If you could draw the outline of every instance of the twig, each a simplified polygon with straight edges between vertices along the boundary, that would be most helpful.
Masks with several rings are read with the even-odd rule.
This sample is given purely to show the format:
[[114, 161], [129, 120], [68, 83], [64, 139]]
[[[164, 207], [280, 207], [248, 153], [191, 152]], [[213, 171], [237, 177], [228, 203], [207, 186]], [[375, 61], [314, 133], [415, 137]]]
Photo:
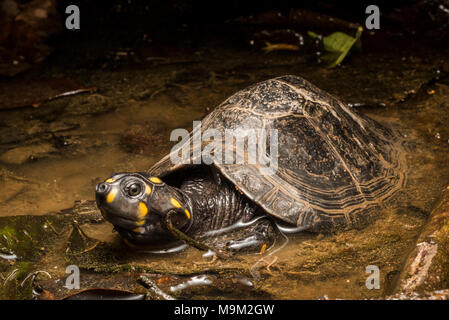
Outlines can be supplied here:
[[164, 300], [176, 300], [176, 299], [162, 291], [157, 285], [154, 281], [147, 277], [142, 275], [138, 278], [139, 282], [143, 284], [146, 288], [158, 297], [162, 298]]

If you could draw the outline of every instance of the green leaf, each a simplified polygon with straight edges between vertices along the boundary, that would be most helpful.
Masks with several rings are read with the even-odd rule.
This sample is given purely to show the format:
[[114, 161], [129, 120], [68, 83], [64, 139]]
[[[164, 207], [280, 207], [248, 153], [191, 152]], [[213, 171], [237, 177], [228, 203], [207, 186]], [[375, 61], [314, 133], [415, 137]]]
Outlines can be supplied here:
[[[322, 41], [324, 50], [328, 53], [322, 56], [323, 60], [328, 62], [328, 68], [334, 68], [343, 61], [350, 51], [354, 46], [361, 46], [360, 37], [364, 28], [359, 27], [355, 36], [355, 37], [350, 36], [342, 32], [336, 32], [324, 37]], [[318, 37], [314, 32], [309, 31], [308, 34], [312, 37]]]

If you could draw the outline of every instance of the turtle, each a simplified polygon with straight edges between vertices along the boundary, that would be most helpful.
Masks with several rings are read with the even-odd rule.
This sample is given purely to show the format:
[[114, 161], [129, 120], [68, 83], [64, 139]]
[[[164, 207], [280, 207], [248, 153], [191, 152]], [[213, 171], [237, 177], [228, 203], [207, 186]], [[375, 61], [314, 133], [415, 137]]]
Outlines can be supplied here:
[[[379, 207], [404, 187], [406, 180], [406, 159], [400, 136], [397, 132], [356, 111], [335, 97], [302, 78], [294, 75], [285, 75], [254, 84], [234, 94], [209, 113], [194, 130], [164, 157], [145, 172], [123, 172], [114, 174], [96, 186], [96, 202], [103, 215], [129, 244], [159, 248], [187, 240], [230, 234], [237, 229], [243, 231], [219, 244], [231, 252], [261, 248], [272, 242], [278, 232], [331, 232], [366, 224], [379, 212]], [[255, 140], [245, 138], [241, 145], [233, 140], [198, 139], [199, 135], [208, 132], [218, 133], [223, 138], [229, 130], [244, 134], [248, 132], [266, 132], [264, 138], [257, 136]], [[262, 155], [277, 165], [270, 171], [258, 161], [250, 162], [250, 151], [259, 150]], [[222, 161], [225, 151], [240, 156], [240, 161]], [[182, 161], [174, 161], [182, 151], [186, 151]], [[254, 142], [259, 149], [250, 148]]]

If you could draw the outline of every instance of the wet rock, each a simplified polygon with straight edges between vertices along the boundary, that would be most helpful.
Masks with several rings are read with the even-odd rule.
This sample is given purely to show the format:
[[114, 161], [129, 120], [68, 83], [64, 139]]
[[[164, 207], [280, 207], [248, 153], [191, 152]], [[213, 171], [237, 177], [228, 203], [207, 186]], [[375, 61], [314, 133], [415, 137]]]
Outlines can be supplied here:
[[38, 143], [36, 144], [16, 147], [4, 153], [0, 157], [0, 161], [9, 164], [22, 164], [27, 161], [46, 157], [50, 154], [56, 152], [57, 150], [52, 144], [48, 143]]
[[415, 257], [411, 264], [410, 263], [409, 276], [403, 286], [403, 290], [408, 292], [413, 291], [423, 284], [426, 279], [430, 267], [435, 256], [437, 252], [438, 246], [435, 242], [431, 241], [427, 242], [421, 242], [417, 244], [416, 249], [417, 252]]
[[426, 295], [437, 290], [449, 289], [449, 185], [443, 194], [442, 198], [432, 212], [429, 222], [427, 223], [417, 241], [415, 248], [408, 258], [404, 269], [401, 276], [401, 281], [398, 294], [407, 297]]
[[449, 290], [435, 290], [435, 291], [419, 293], [415, 292], [407, 293], [401, 293], [391, 296], [386, 299], [391, 300], [449, 300]]

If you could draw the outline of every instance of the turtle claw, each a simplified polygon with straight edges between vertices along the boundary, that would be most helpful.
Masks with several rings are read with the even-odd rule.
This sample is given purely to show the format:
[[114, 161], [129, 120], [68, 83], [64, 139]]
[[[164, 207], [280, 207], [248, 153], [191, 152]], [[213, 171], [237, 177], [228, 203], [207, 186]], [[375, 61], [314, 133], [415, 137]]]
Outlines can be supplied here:
[[269, 220], [263, 220], [252, 226], [246, 229], [246, 234], [250, 234], [250, 236], [245, 237], [238, 239], [233, 239], [228, 241], [225, 245], [226, 251], [229, 251], [233, 253], [240, 252], [256, 252], [258, 251], [262, 254], [265, 250], [268, 244], [272, 242], [274, 236], [273, 231], [274, 233], [273, 226]]

